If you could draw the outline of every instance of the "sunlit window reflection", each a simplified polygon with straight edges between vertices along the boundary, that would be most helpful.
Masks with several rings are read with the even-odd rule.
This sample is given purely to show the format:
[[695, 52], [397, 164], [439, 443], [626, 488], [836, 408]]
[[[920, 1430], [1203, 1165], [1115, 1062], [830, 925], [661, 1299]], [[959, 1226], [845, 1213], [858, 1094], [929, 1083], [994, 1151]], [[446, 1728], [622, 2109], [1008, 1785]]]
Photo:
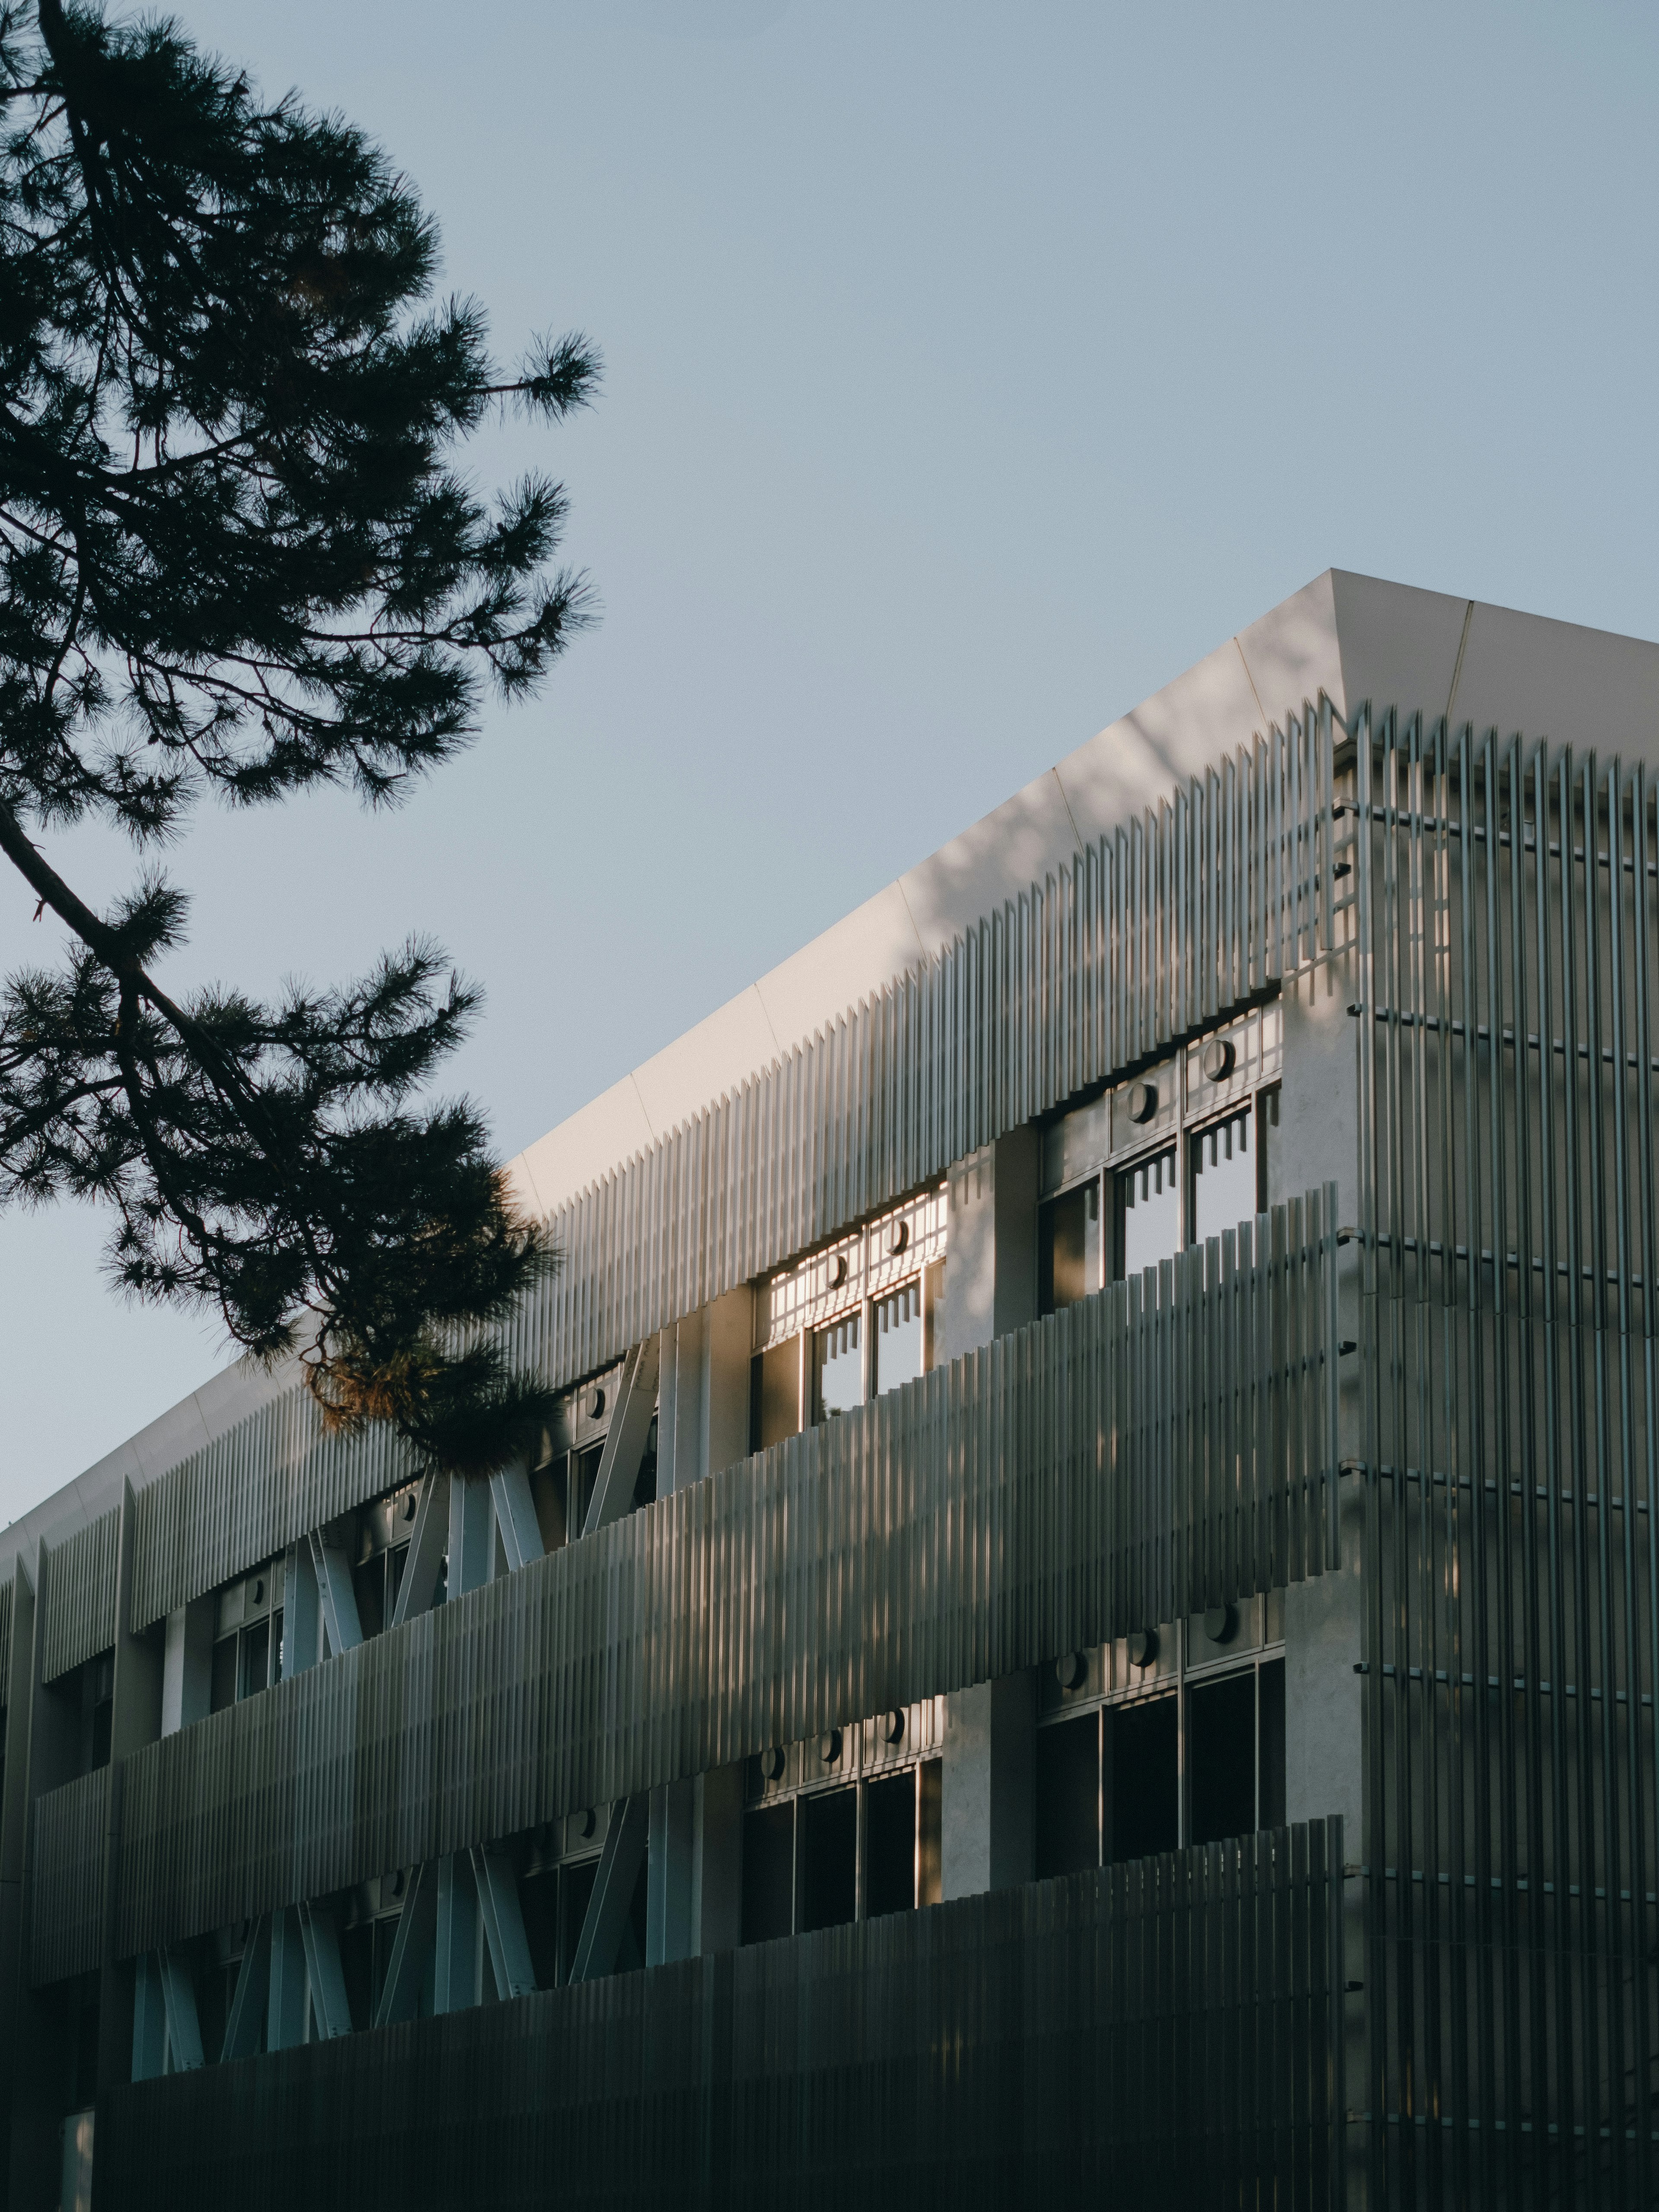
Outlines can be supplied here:
[[1176, 1151], [1172, 1147], [1123, 1171], [1117, 1178], [1121, 1273], [1126, 1278], [1178, 1253], [1182, 1243], [1181, 1206]]
[[858, 1407], [864, 1398], [860, 1316], [855, 1312], [814, 1334], [813, 1345], [815, 1420], [824, 1421]]
[[879, 1395], [918, 1378], [923, 1371], [924, 1346], [921, 1279], [916, 1279], [873, 1304], [874, 1394]]
[[1198, 1132], [1191, 1139], [1193, 1241], [1198, 1245], [1255, 1216], [1258, 1209], [1258, 1177], [1252, 1113], [1249, 1107]]

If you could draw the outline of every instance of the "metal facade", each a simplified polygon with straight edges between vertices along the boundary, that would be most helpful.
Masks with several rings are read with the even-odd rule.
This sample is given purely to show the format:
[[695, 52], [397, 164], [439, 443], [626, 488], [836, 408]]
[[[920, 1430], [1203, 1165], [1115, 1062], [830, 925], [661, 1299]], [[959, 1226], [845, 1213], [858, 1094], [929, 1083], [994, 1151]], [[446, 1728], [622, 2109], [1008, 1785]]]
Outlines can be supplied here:
[[219, 2201], [263, 2212], [295, 2203], [499, 2212], [545, 2206], [710, 2207], [824, 2206], [995, 2208], [1043, 2200], [1305, 2208], [1330, 2204], [1341, 2158], [1340, 1823], [1276, 1832], [667, 1966], [118, 2091], [99, 2116], [99, 2172], [117, 2175], [123, 2212]]
[[137, 1753], [125, 1766], [121, 1944], [135, 1952], [593, 1807], [1192, 1610], [1322, 1572], [1330, 1550], [1334, 1443], [1329, 1373], [1336, 1250], [1328, 1199], [1312, 1199], [1164, 1268], [1163, 1280], [1123, 1284], [672, 1497]]
[[1373, 2041], [1369, 2095], [1378, 2202], [1633, 2204], [1654, 2201], [1656, 1976], [1656, 1481], [1659, 1230], [1654, 1178], [1659, 1035], [1659, 830], [1654, 786], [1641, 769], [1389, 716], [1358, 744], [1359, 950], [1357, 983], [1366, 1309], [1367, 1887]]
[[[1358, 1563], [1364, 1820], [1342, 1853], [1320, 1827], [1006, 1893], [118, 2090], [100, 2104], [100, 2158], [123, 2204], [187, 2201], [212, 2171], [228, 2199], [264, 2203], [283, 2142], [289, 2193], [373, 2205], [456, 2161], [449, 2203], [544, 2202], [550, 2160], [575, 2202], [746, 2203], [763, 2189], [972, 2203], [1113, 2180], [1176, 2203], [1626, 2207], [1654, 2202], [1659, 2017], [1659, 796], [1647, 771], [1505, 735], [1322, 708], [1188, 786], [574, 1200], [554, 1221], [565, 1265], [516, 1324], [517, 1349], [562, 1386], [599, 1371], [666, 1327], [925, 1189], [984, 1145], [1141, 1067], [1273, 991], [1339, 993], [1352, 1033], [1352, 1219], [1328, 1187], [1134, 1284], [1115, 1286], [122, 1759], [117, 1953], [124, 1959], [1189, 1613]], [[115, 1516], [44, 1557], [40, 1674], [47, 1681], [410, 1474], [385, 1443], [325, 1444], [297, 1397], [268, 1407], [137, 1495], [131, 1622], [115, 1622]], [[101, 1962], [90, 1883], [105, 1802], [90, 1776], [35, 1802], [27, 1967], [42, 1984]]]

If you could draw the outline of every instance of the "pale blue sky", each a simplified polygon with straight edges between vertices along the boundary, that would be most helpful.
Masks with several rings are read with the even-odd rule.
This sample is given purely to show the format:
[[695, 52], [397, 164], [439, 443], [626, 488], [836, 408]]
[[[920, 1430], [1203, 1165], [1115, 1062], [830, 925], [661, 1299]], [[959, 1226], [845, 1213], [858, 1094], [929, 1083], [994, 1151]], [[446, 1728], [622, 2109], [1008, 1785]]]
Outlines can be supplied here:
[[[347, 112], [381, 139], [441, 220], [448, 285], [479, 297], [509, 354], [533, 328], [586, 328], [608, 361], [601, 405], [563, 433], [507, 432], [478, 453], [479, 470], [545, 462], [572, 493], [571, 556], [591, 570], [605, 611], [532, 706], [493, 719], [478, 749], [386, 819], [319, 799], [258, 819], [205, 815], [173, 865], [197, 896], [194, 941], [173, 980], [343, 976], [413, 928], [433, 930], [490, 994], [483, 1026], [455, 1067], [510, 1154], [1223, 638], [1333, 563], [1648, 636], [1656, 635], [1655, 404], [1659, 19], [1648, 6], [977, 5], [852, 0], [503, 0], [464, 10], [422, 0], [195, 0], [182, 20], [264, 81]], [[102, 1288], [91, 1218], [0, 1218], [0, 1327], [6, 1414], [0, 1521], [27, 1508], [201, 1380], [222, 1356], [210, 1327], [123, 1307]], [[51, 951], [20, 884], [0, 879], [0, 963]], [[104, 896], [128, 860], [92, 836], [52, 848], [83, 891]]]

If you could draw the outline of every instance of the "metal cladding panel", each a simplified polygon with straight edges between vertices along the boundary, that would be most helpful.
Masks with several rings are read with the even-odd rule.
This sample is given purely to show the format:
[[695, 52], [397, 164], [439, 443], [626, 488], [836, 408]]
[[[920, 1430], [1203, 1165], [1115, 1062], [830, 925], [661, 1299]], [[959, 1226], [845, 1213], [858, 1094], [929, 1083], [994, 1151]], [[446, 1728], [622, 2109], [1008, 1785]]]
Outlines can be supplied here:
[[[514, 1356], [560, 1386], [600, 1370], [648, 1335], [938, 1177], [955, 1159], [1235, 1010], [1331, 948], [1331, 714], [1328, 705], [1231, 757], [981, 921], [975, 930], [596, 1183], [550, 1218], [562, 1268], [526, 1300], [507, 1333]], [[327, 1440], [299, 1387], [139, 1492], [132, 1626], [137, 1629], [264, 1559], [307, 1528], [408, 1478], [410, 1459], [384, 1435]]]
[[1659, 1838], [1654, 1696], [1659, 1673], [1659, 816], [1650, 777], [1611, 761], [1390, 717], [1359, 731], [1356, 771], [1364, 1306], [1367, 1876], [1374, 2205], [1651, 2203], [1659, 2174]]
[[1322, 1572], [1334, 1560], [1336, 1240], [1330, 1193], [1311, 1197], [994, 1343], [838, 1419], [685, 1488], [603, 1530], [139, 1752], [125, 1767], [120, 1949], [128, 1954], [597, 1805], [1134, 1629]]
[[9, 1576], [0, 1585], [0, 1710], [9, 1702], [10, 1686], [13, 1633], [13, 1583]]
[[1333, 937], [1331, 775], [1335, 723], [1328, 702], [1174, 790], [1169, 801], [1094, 843], [873, 998], [596, 1183], [550, 1218], [565, 1267], [524, 1309], [512, 1332], [518, 1355], [562, 1381], [597, 1370], [640, 1340], [943, 1173], [951, 1163], [1091, 1086], [1157, 1056], [1331, 950]]
[[269, 1559], [310, 1529], [409, 1480], [416, 1470], [412, 1450], [383, 1426], [351, 1437], [325, 1435], [318, 1408], [307, 1392], [299, 1386], [269, 1402], [137, 1494], [132, 1627], [144, 1628], [176, 1607]]
[[28, 1962], [30, 1979], [36, 1986], [95, 1969], [102, 1960], [109, 1768], [103, 1767], [37, 1798], [34, 1802]]
[[1341, 2203], [1343, 2092], [1340, 1822], [1276, 1832], [606, 1979], [118, 2089], [98, 2107], [98, 2184], [130, 2212], [213, 2201], [264, 2212], [296, 2202], [338, 2212], [561, 2207], [798, 2207], [1003, 2208], [1023, 2203], [1268, 2203], [1301, 2212]]
[[119, 1532], [119, 1508], [116, 1506], [50, 1551], [46, 1579], [42, 1677], [48, 1683], [116, 1644], [116, 1586]]

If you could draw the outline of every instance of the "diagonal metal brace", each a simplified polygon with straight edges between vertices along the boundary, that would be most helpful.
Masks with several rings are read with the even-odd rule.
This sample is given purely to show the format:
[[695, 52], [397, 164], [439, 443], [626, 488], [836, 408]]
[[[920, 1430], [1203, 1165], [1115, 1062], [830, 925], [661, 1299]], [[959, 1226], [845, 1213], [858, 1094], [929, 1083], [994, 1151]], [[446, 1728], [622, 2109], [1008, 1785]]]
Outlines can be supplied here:
[[619, 1401], [607, 1432], [592, 1495], [581, 1534], [590, 1535], [629, 1512], [656, 1406], [660, 1340], [655, 1333], [634, 1349], [625, 1363], [619, 1393]]
[[581, 1929], [570, 1976], [573, 1983], [601, 1978], [613, 1971], [648, 1841], [649, 1803], [647, 1794], [641, 1792], [613, 1804], [599, 1866]]

